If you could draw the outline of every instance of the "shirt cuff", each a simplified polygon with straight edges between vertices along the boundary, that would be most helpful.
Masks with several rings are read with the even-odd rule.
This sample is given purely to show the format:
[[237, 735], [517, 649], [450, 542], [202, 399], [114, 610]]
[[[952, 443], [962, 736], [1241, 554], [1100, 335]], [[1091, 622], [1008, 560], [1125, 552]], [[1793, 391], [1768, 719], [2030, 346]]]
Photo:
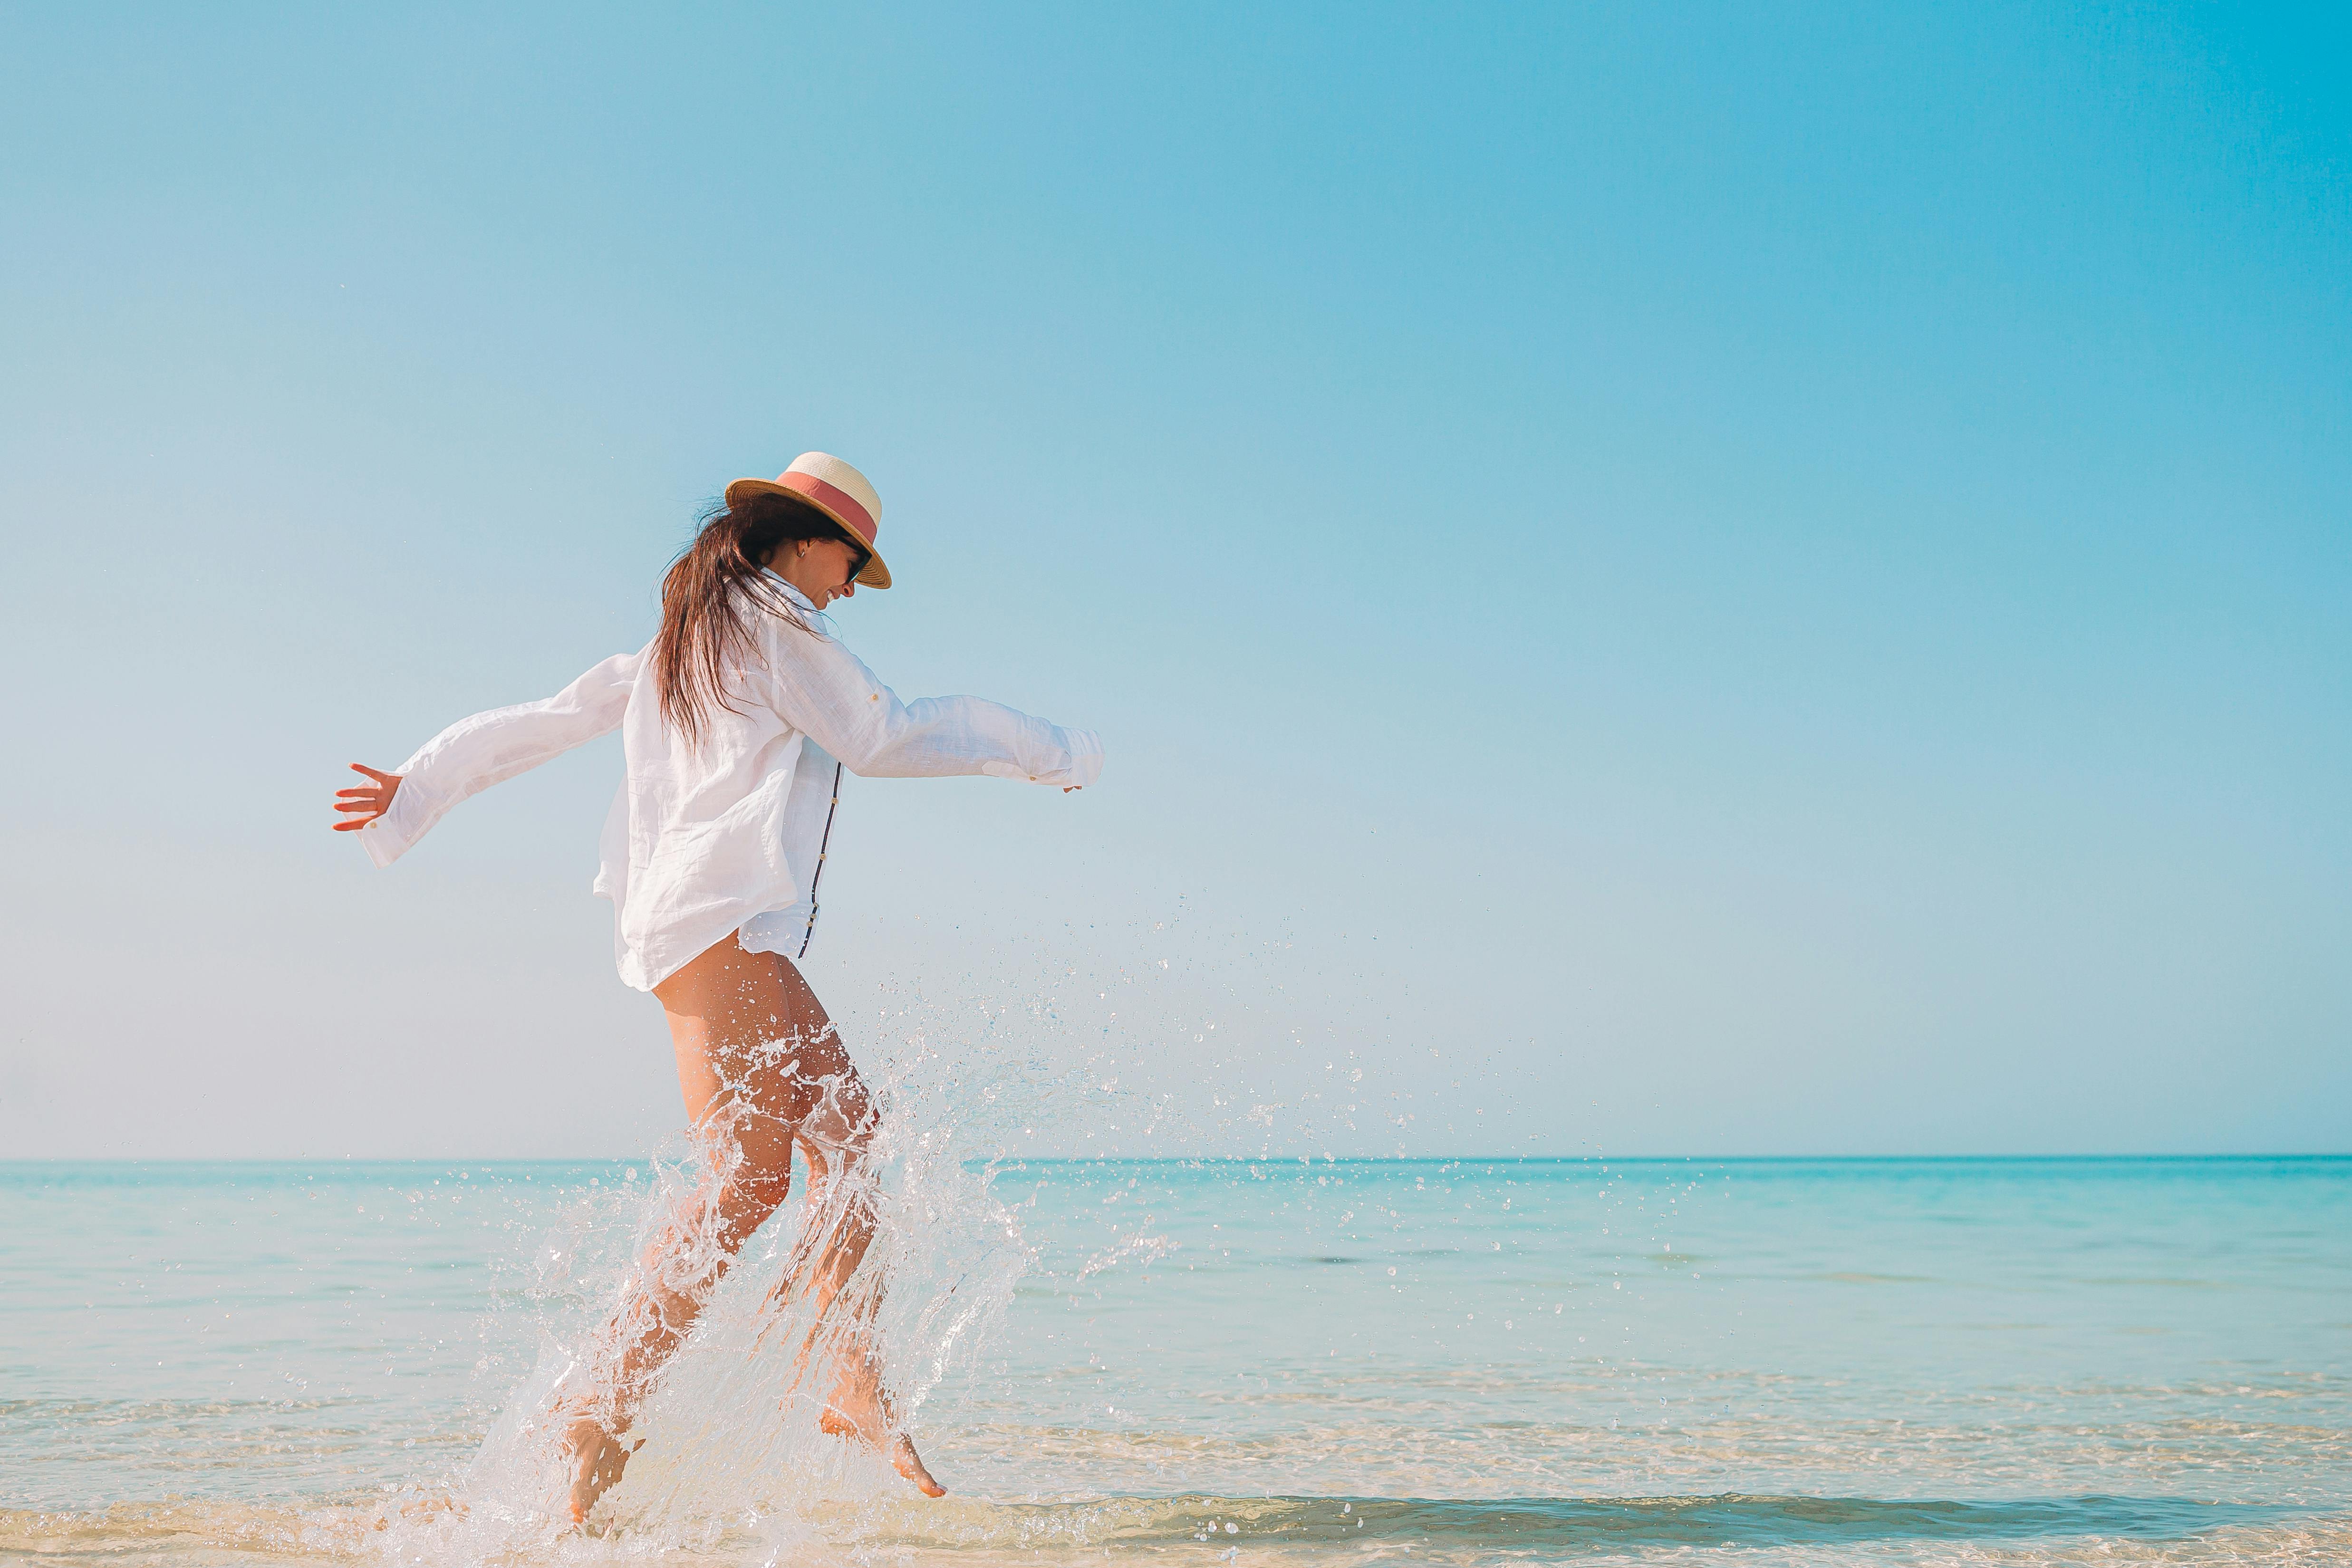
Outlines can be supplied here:
[[1104, 750], [1098, 733], [1089, 730], [1066, 731], [1071, 758], [1063, 783], [1067, 787], [1083, 787], [1094, 784], [1099, 779], [1104, 760]]
[[442, 814], [436, 800], [412, 777], [404, 777], [387, 810], [357, 832], [361, 844], [377, 868], [386, 868], [406, 852]]
[[1083, 787], [1093, 783], [1100, 774], [1103, 752], [1099, 737], [1093, 731], [1060, 729], [1055, 728], [1066, 758], [1060, 766], [1050, 766], [1034, 772], [1013, 761], [991, 761], [981, 764], [979, 771], [988, 776], [1057, 788]]

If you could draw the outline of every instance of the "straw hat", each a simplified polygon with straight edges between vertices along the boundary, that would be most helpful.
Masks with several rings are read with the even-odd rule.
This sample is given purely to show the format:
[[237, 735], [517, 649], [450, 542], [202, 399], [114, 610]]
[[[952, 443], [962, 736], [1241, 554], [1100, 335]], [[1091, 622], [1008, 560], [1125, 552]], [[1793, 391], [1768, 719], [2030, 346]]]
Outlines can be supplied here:
[[808, 452], [799, 455], [777, 479], [741, 478], [731, 483], [724, 493], [729, 506], [736, 506], [753, 496], [766, 494], [787, 495], [819, 510], [842, 527], [868, 551], [869, 559], [856, 579], [858, 584], [884, 590], [891, 586], [891, 574], [875, 547], [881, 507], [877, 491], [858, 470], [841, 459], [821, 452]]

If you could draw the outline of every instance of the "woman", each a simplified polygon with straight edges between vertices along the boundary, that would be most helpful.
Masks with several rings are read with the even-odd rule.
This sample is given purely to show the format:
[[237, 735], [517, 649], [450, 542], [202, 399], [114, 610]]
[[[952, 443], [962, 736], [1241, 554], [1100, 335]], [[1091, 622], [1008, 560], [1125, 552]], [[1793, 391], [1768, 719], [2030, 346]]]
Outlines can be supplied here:
[[876, 1111], [826, 1013], [795, 966], [816, 923], [818, 886], [843, 768], [863, 776], [924, 777], [982, 773], [1076, 789], [1095, 780], [1102, 764], [1099, 740], [971, 696], [901, 702], [814, 618], [835, 601], [892, 581], [875, 547], [880, 503], [863, 476], [838, 458], [809, 452], [775, 480], [737, 480], [663, 580], [661, 629], [645, 650], [604, 661], [551, 699], [476, 715], [440, 733], [394, 772], [352, 765], [372, 782], [338, 791], [339, 831], [356, 831], [375, 863], [388, 866], [458, 800], [617, 727], [624, 735], [627, 775], [607, 820], [595, 892], [614, 901], [619, 974], [663, 1004], [676, 1050], [681, 1088], [707, 1171], [700, 1213], [677, 1220], [649, 1248], [597, 1341], [587, 1384], [559, 1405], [574, 1522], [619, 1479], [633, 1446], [622, 1442], [653, 1375], [679, 1343], [733, 1254], [786, 1197], [795, 1143], [812, 1173], [803, 1249], [782, 1288], [813, 1296], [816, 1328], [832, 1334], [839, 1372], [820, 1423], [882, 1450], [927, 1496], [943, 1495], [893, 1414], [872, 1336], [877, 1282], [827, 1320], [873, 1238], [872, 1207], [859, 1193]]

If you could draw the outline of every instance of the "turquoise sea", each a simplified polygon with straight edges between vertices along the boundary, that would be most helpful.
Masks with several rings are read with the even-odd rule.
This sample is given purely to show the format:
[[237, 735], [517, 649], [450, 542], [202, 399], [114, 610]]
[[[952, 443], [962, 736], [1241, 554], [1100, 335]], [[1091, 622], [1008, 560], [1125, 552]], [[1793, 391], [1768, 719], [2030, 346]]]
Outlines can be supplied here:
[[861, 1454], [817, 1433], [760, 1320], [789, 1215], [759, 1239], [646, 1415], [646, 1445], [583, 1538], [556, 1531], [534, 1410], [643, 1225], [679, 1191], [674, 1163], [0, 1165], [0, 1558], [45, 1563], [2352, 1563], [2352, 1158], [1523, 1161], [923, 1162], [901, 1151], [890, 1186], [891, 1374], [950, 1498], [928, 1504]]

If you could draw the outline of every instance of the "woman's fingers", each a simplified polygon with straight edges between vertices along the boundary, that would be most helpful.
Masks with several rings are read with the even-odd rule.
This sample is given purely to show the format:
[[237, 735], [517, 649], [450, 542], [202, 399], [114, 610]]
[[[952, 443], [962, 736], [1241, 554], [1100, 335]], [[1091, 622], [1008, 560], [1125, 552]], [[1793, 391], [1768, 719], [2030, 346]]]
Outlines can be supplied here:
[[377, 770], [363, 764], [352, 763], [349, 767], [373, 781], [368, 785], [337, 789], [334, 810], [353, 819], [331, 823], [334, 831], [358, 831], [386, 813], [402, 776]]
[[352, 763], [349, 767], [373, 781], [371, 785], [337, 789], [335, 810], [356, 815], [357, 820], [335, 822], [332, 827], [339, 831], [356, 831], [388, 811], [403, 776], [379, 770], [360, 763]]

